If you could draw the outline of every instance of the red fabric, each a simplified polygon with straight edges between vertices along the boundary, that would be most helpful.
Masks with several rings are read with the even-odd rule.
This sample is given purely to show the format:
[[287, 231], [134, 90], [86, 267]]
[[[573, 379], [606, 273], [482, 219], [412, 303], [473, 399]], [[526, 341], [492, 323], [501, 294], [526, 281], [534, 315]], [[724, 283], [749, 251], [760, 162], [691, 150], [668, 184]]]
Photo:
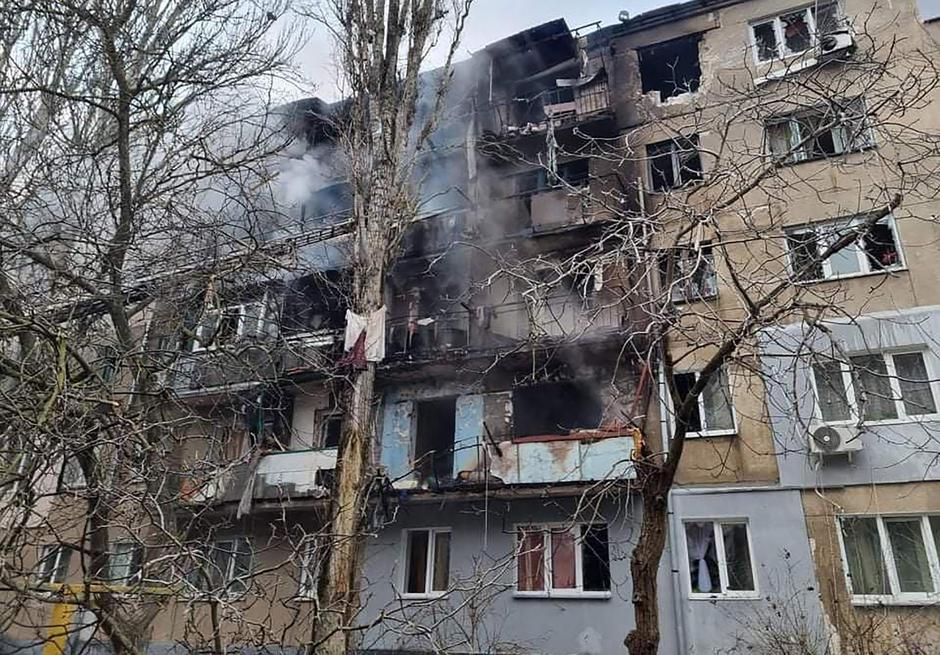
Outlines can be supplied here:
[[351, 349], [345, 353], [343, 357], [338, 360], [337, 367], [348, 367], [360, 370], [366, 368], [365, 348], [366, 338], [366, 331], [362, 330], [355, 343]]

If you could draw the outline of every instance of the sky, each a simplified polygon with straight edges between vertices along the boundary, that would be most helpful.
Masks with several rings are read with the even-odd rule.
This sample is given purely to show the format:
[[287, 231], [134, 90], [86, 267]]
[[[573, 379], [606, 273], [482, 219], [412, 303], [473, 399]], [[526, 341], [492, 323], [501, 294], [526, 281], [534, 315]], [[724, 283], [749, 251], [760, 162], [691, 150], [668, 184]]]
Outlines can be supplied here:
[[[602, 26], [617, 23], [619, 13], [625, 9], [632, 16], [657, 7], [672, 3], [677, 0], [474, 0], [460, 47], [458, 59], [463, 59], [488, 44], [533, 26], [558, 18], [564, 18], [571, 30], [600, 20]], [[336, 75], [330, 61], [330, 43], [322, 27], [316, 26], [308, 43], [299, 54], [299, 63], [304, 75], [314, 87], [311, 94], [330, 100], [337, 100]]]

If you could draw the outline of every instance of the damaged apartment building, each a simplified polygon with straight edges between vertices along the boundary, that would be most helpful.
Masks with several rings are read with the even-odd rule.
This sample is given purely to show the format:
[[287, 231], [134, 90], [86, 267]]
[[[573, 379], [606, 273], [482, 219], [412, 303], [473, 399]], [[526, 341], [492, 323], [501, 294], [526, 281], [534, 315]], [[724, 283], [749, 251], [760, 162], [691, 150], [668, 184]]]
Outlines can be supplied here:
[[[244, 611], [254, 648], [305, 644], [316, 609], [317, 532], [322, 529], [340, 441], [343, 361], [358, 357], [377, 361], [375, 487], [363, 563], [362, 653], [620, 653], [634, 619], [630, 559], [641, 526], [632, 455], [644, 440], [658, 450], [668, 448], [673, 410], [654, 351], [652, 298], [666, 293], [680, 335], [670, 342], [677, 389], [690, 390], [713, 347], [715, 325], [726, 331], [742, 315], [741, 281], [720, 262], [737, 261], [754, 276], [802, 272], [793, 282], [841, 311], [767, 327], [747, 365], [735, 359], [700, 396], [670, 500], [669, 534], [658, 577], [661, 653], [750, 653], [801, 625], [809, 653], [929, 652], [940, 632], [940, 474], [934, 460], [940, 414], [936, 247], [940, 201], [916, 194], [860, 241], [810, 270], [798, 266], [859, 221], [858, 190], [874, 185], [881, 163], [910, 154], [863, 125], [866, 89], [855, 89], [838, 127], [805, 137], [824, 117], [819, 106], [769, 94], [761, 105], [738, 103], [735, 93], [839, 74], [868, 46], [862, 32], [899, 37], [896, 54], [937, 51], [939, 7], [927, 1], [691, 0], [576, 33], [557, 19], [493, 43], [456, 65], [444, 117], [417, 169], [421, 214], [406, 232], [387, 280], [385, 311], [350, 328], [342, 291], [347, 281], [349, 188], [332, 162], [330, 121], [343, 106], [303, 100], [290, 109], [317, 178], [295, 212], [303, 230], [280, 239], [276, 256], [289, 274], [243, 271], [212, 283], [187, 340], [169, 323], [147, 337], [178, 353], [164, 382], [188, 413], [183, 500], [218, 525], [213, 543], [216, 579]], [[789, 195], [751, 188], [681, 245], [678, 282], [663, 289], [656, 250], [666, 246], [669, 227], [648, 236], [645, 221], [709, 201], [722, 179], [736, 185], [728, 149], [763, 157], [793, 150], [773, 178]], [[156, 618], [149, 641], [169, 650], [184, 642], [181, 624], [208, 635], [203, 609], [170, 609]], [[903, 117], [928, 134], [940, 132], [935, 92]], [[758, 207], [760, 248], [734, 237], [742, 207]], [[40, 565], [47, 584], [64, 582], [70, 565], [47, 557]], [[857, 634], [886, 645], [884, 651], [859, 651]]]

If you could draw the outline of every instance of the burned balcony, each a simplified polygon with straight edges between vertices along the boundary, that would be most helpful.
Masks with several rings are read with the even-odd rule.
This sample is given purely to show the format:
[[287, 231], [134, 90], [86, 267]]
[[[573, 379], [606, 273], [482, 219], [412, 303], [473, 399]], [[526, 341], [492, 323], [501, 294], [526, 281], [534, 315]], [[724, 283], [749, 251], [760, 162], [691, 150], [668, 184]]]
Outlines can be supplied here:
[[593, 120], [608, 117], [612, 114], [609, 90], [606, 75], [602, 69], [598, 74], [587, 79], [564, 80], [568, 85], [533, 90], [530, 95], [522, 94], [491, 105], [492, 132], [505, 137], [517, 135], [542, 134], [550, 128], [556, 130], [566, 129]]
[[401, 316], [390, 318], [389, 326], [387, 359], [422, 361], [447, 356], [469, 356], [516, 348], [522, 342], [548, 345], [599, 340], [631, 330], [635, 325], [623, 301], [612, 297], [609, 301], [587, 299], [565, 292], [532, 304], [523, 300], [492, 305], [462, 306], [426, 315]]
[[[635, 477], [632, 460], [638, 434], [627, 426], [602, 421], [602, 400], [597, 389], [587, 382], [567, 381], [519, 388], [509, 391], [407, 400], [387, 398], [384, 412], [381, 448], [381, 461], [395, 488], [428, 490], [467, 489], [482, 485], [492, 488], [507, 485], [538, 485], [600, 481]], [[510, 426], [506, 433], [501, 426]]]

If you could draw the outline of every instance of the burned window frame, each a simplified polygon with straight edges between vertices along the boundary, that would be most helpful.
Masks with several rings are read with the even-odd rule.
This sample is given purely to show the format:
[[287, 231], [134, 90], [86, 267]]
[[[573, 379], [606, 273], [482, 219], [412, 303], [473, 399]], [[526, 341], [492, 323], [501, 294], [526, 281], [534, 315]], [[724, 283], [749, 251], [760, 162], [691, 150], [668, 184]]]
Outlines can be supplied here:
[[[700, 45], [704, 35], [700, 33], [695, 33], [637, 48], [637, 54], [641, 87], [641, 92], [645, 95], [658, 90], [660, 102], [687, 93], [695, 93], [699, 90], [702, 80]], [[656, 78], [656, 83], [649, 77], [655, 72], [649, 68], [661, 63], [662, 54], [656, 57], [656, 51], [671, 48], [683, 42], [689, 42], [691, 48], [694, 44], [695, 54], [694, 66], [690, 66], [697, 74], [688, 80], [681, 80], [687, 86], [679, 86], [680, 80]], [[672, 68], [674, 77], [675, 66], [665, 65]], [[671, 84], [673, 88], [666, 88]]]
[[[940, 517], [935, 513], [890, 514], [849, 514], [837, 517], [835, 526], [838, 537], [840, 553], [847, 589], [853, 605], [911, 605], [936, 603], [940, 595]], [[847, 526], [851, 521], [875, 521], [882, 572], [882, 587], [889, 593], [856, 593], [853, 584], [852, 563], [848, 556]], [[895, 549], [887, 525], [891, 523], [909, 522], [917, 520], [919, 524], [921, 541], [927, 561], [927, 572], [933, 586], [933, 591], [904, 591], [901, 586]]]
[[[578, 521], [574, 522], [534, 522], [518, 523], [514, 525], [513, 577], [514, 581], [513, 595], [519, 597], [546, 598], [586, 598], [607, 599], [611, 597], [612, 584], [610, 542], [610, 526], [607, 522], [599, 521], [589, 522]], [[602, 528], [606, 535], [606, 551], [602, 557], [596, 555], [601, 562], [603, 579], [600, 589], [585, 589], [584, 571], [585, 573], [585, 536], [588, 531]], [[553, 541], [551, 537], [556, 534], [570, 534], [574, 545], [574, 558], [573, 565], [574, 587], [556, 587], [553, 573]], [[541, 544], [538, 548], [541, 552], [542, 589], [537, 590], [520, 588], [521, 577], [520, 558], [531, 552], [524, 549], [525, 538], [532, 535], [541, 535]]]
[[[868, 105], [863, 95], [851, 98], [825, 103], [792, 112], [772, 116], [764, 120], [764, 148], [767, 155], [790, 165], [867, 151], [878, 146], [868, 114]], [[778, 130], [787, 143], [786, 150], [774, 149], [774, 132]], [[803, 135], [804, 128], [809, 121], [815, 121], [816, 125], [807, 136]], [[821, 139], [828, 139], [832, 147], [829, 153], [821, 143]], [[831, 122], [831, 126], [823, 130], [819, 127]], [[830, 117], [837, 117], [833, 123]]]
[[[838, 30], [844, 25], [846, 18], [838, 0], [834, 0], [830, 2], [819, 2], [790, 8], [772, 15], [751, 21], [748, 26], [749, 43], [753, 56], [754, 62], [759, 65], [773, 62], [800, 55], [813, 50], [819, 43], [820, 37]], [[807, 27], [807, 47], [800, 50], [791, 50], [786, 44], [786, 37], [782, 24], [783, 18], [803, 12], [804, 22]], [[772, 26], [775, 41], [773, 45], [773, 55], [766, 57], [761, 57], [762, 49], [759, 44], [760, 39], [757, 34], [757, 28], [768, 24]], [[817, 23], [817, 13], [822, 9], [834, 8], [835, 12], [832, 17], [834, 22], [832, 28], [821, 35]]]
[[[645, 144], [645, 167], [648, 186], [653, 193], [665, 193], [685, 188], [704, 179], [704, 169], [702, 162], [699, 134], [666, 139]], [[654, 162], [669, 157], [670, 166], [668, 180], [665, 173], [656, 168]], [[693, 162], [697, 162], [697, 166], [690, 166]]]
[[[697, 302], [716, 299], [719, 295], [717, 271], [715, 264], [714, 247], [711, 241], [703, 241], [696, 247], [680, 247], [662, 251], [659, 256], [660, 285], [663, 291], [669, 293], [670, 301], [677, 304]], [[672, 284], [666, 289], [667, 270], [670, 252], [673, 253], [675, 264]]]
[[[202, 313], [193, 330], [192, 352], [196, 353], [234, 347], [240, 342], [250, 339], [262, 338], [277, 332], [278, 312], [277, 301], [272, 290], [266, 290], [260, 299], [220, 304], [214, 307], [207, 307]], [[217, 338], [221, 320], [227, 313], [231, 316], [234, 312], [236, 324], [234, 332], [221, 341]], [[257, 314], [253, 317], [247, 312], [250, 307], [258, 308]], [[254, 326], [251, 330], [246, 326], [253, 318]], [[206, 337], [206, 331], [211, 333]]]
[[[879, 274], [888, 274], [907, 268], [896, 219], [892, 213], [875, 223], [848, 246], [824, 260], [819, 260], [819, 256], [828, 246], [866, 221], [864, 216], [835, 220], [819, 221], [785, 229], [787, 265], [790, 276], [795, 284], [809, 284]], [[892, 237], [896, 262], [888, 264], [873, 262], [874, 254], [867, 249], [879, 245], [872, 241], [872, 231], [875, 226], [887, 227]], [[834, 272], [833, 262], [836, 257], [840, 257], [853, 250], [855, 254], [857, 270], [844, 273]], [[797, 258], [814, 259], [816, 266], [799, 276], [802, 265]], [[815, 248], [815, 253], [807, 252], [810, 247]], [[812, 240], [806, 237], [812, 234]]]

